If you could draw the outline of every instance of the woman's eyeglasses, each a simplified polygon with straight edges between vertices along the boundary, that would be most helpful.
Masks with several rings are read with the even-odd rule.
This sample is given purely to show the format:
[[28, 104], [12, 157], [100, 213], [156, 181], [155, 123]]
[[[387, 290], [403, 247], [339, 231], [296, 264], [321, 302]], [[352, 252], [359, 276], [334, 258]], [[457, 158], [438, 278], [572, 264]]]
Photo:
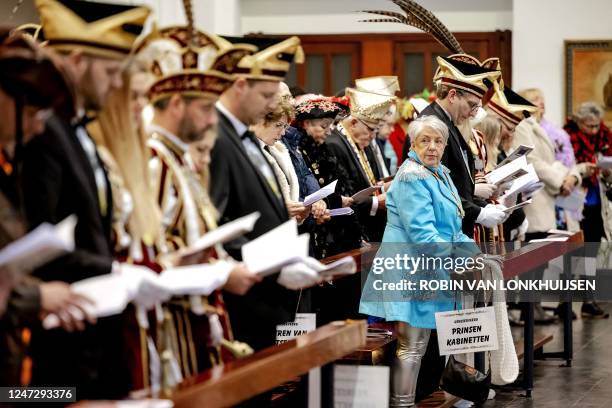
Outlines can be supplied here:
[[278, 129], [281, 130], [286, 131], [290, 126], [289, 124], [281, 122], [276, 122], [274, 126]]

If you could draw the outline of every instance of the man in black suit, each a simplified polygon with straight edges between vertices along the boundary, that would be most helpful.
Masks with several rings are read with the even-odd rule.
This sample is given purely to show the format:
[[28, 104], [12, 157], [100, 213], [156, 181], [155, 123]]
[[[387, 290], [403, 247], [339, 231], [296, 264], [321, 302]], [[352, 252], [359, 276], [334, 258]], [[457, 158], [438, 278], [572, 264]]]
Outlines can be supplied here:
[[[46, 132], [24, 146], [21, 179], [23, 202], [30, 229], [44, 222], [56, 223], [74, 213], [78, 219], [75, 234], [75, 251], [36, 271], [35, 275], [44, 281], [57, 280], [72, 282], [95, 276], [111, 273], [114, 269], [121, 273], [122, 265], [114, 266], [110, 242], [112, 211], [112, 196], [106, 172], [97, 153], [96, 146], [85, 129], [86, 118], [83, 112], [100, 110], [111, 92], [122, 86], [121, 70], [136, 37], [133, 30], [143, 25], [149, 14], [149, 9], [89, 2], [36, 0], [48, 46], [61, 52], [62, 63], [74, 81], [78, 116], [71, 121], [55, 116], [48, 119]], [[78, 399], [116, 398], [125, 397], [130, 389], [129, 371], [125, 364], [122, 330], [124, 322], [121, 316], [99, 319], [97, 324], [77, 333], [67, 333], [62, 330], [35, 330], [32, 339], [33, 370], [32, 384], [42, 386], [76, 386]], [[107, 20], [107, 31], [101, 32], [96, 22], [101, 19]]]
[[[249, 126], [258, 123], [276, 105], [279, 91], [279, 85], [289, 67], [294, 55], [300, 46], [296, 36], [281, 42], [273, 41], [260, 42], [252, 39], [232, 39], [238, 42], [253, 42], [261, 52], [246, 57], [238, 64], [242, 69], [234, 83], [221, 97], [217, 105], [219, 116], [219, 134], [212, 153], [210, 169], [211, 198], [220, 215], [220, 225], [258, 210], [261, 214], [252, 232], [226, 246], [229, 253], [236, 259], [241, 259], [241, 246], [249, 240], [256, 238], [285, 222], [289, 219], [285, 203], [273, 171], [266, 159], [254, 134], [249, 130]], [[293, 320], [298, 300], [298, 293], [287, 289], [277, 282], [278, 276], [274, 275], [257, 284], [244, 296], [236, 296], [229, 293], [224, 294], [236, 339], [247, 343], [257, 350], [273, 345], [276, 337], [276, 325]]]
[[[344, 167], [350, 176], [349, 180], [339, 180], [340, 183], [346, 183], [349, 194], [354, 194], [366, 188], [376, 185], [382, 177], [369, 147], [373, 141], [375, 133], [389, 110], [394, 100], [394, 96], [381, 95], [348, 88], [347, 93], [351, 101], [351, 114], [340, 123], [332, 132], [325, 142], [330, 152], [336, 157], [338, 164]], [[354, 205], [358, 217], [368, 241], [380, 242], [386, 225], [385, 195], [383, 193], [368, 198], [368, 199]]]
[[437, 99], [421, 112], [419, 116], [432, 115], [442, 120], [449, 127], [449, 140], [441, 161], [451, 172], [451, 177], [459, 193], [465, 214], [462, 224], [463, 232], [471, 238], [474, 234], [474, 224], [478, 223], [491, 228], [503, 222], [507, 216], [501, 209], [474, 196], [475, 182], [475, 169], [473, 156], [467, 143], [458, 128], [475, 115], [485, 95], [493, 85], [493, 81], [500, 75], [499, 71], [481, 67], [479, 62], [469, 56], [465, 57], [477, 61], [473, 64], [467, 62], [463, 59], [446, 57], [438, 57], [439, 68], [434, 79], [437, 84]]

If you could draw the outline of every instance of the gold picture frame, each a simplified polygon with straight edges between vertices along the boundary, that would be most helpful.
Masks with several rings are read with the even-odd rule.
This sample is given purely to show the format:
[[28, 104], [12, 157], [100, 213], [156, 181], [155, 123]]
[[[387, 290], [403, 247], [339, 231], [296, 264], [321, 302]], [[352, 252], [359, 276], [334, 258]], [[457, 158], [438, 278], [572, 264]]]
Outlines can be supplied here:
[[593, 101], [601, 105], [605, 109], [604, 120], [608, 127], [612, 125], [612, 39], [607, 40], [565, 40], [566, 81], [566, 116], [570, 117], [575, 111], [579, 104], [588, 101]]

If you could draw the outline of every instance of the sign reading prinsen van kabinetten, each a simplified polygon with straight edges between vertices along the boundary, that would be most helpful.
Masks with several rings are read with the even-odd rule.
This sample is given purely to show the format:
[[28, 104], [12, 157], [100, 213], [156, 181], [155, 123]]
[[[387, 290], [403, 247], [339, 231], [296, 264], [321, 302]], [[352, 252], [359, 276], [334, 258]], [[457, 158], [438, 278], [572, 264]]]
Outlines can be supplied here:
[[497, 350], [498, 344], [494, 308], [492, 306], [479, 308], [435, 313], [436, 327], [437, 331], [440, 355], [446, 355], [468, 353]]

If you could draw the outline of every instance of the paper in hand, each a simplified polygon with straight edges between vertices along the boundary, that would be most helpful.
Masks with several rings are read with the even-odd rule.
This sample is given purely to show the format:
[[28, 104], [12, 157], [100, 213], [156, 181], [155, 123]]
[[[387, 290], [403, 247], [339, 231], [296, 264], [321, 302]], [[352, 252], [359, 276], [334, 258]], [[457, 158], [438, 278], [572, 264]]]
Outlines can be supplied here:
[[[186, 258], [191, 257], [217, 244], [222, 244], [232, 240], [252, 231], [257, 221], [260, 217], [260, 212], [254, 212], [222, 225], [215, 229], [205, 234], [197, 240], [195, 244], [187, 248], [182, 249], [175, 254], [180, 258]], [[181, 263], [184, 264], [192, 264], [190, 263]]]
[[319, 271], [319, 275], [325, 277], [329, 277], [354, 274], [357, 270], [355, 261], [352, 257], [347, 256], [329, 264], [325, 265], [325, 269]]
[[[114, 315], [122, 313], [131, 300], [125, 278], [117, 274], [105, 274], [73, 283], [70, 288], [76, 293], [84, 296], [91, 300], [93, 304], [85, 303], [81, 306], [91, 315], [100, 318]], [[57, 315], [50, 314], [43, 320], [42, 324], [45, 329], [52, 329], [60, 326], [60, 321]]]
[[309, 242], [309, 234], [303, 234], [298, 237], [297, 228], [297, 224], [294, 218], [253, 240], [242, 246], [242, 258], [244, 263], [249, 270], [260, 275], [265, 276], [278, 272], [281, 268], [292, 263], [298, 262], [308, 256]]
[[525, 156], [519, 156], [518, 158], [504, 165], [493, 170], [485, 175], [485, 178], [489, 184], [494, 184], [499, 185], [517, 179], [522, 176], [528, 174], [528, 165]]
[[330, 216], [335, 217], [333, 216], [351, 215], [355, 212], [354, 211], [353, 209], [349, 207], [344, 207], [342, 208], [337, 208], [331, 209], [329, 210]]
[[303, 204], [305, 206], [309, 206], [327, 197], [335, 192], [336, 187], [338, 180], [336, 180], [323, 187], [317, 191], [309, 195], [304, 199]]
[[597, 164], [596, 164], [598, 168], [607, 169], [612, 169], [612, 156], [603, 156], [598, 159]]
[[375, 185], [366, 188], [354, 194], [351, 198], [352, 198], [354, 203], [358, 204], [365, 201], [374, 194], [374, 193], [382, 188], [382, 185]]
[[534, 146], [521, 145], [515, 149], [508, 157], [501, 162], [495, 167], [496, 169], [522, 156], [527, 156], [534, 148]]
[[13, 270], [19, 272], [28, 272], [39, 267], [63, 254], [73, 251], [75, 246], [74, 241], [74, 231], [77, 221], [76, 215], [71, 215], [56, 225], [55, 226], [47, 223], [42, 224], [28, 234], [16, 241], [8, 245], [0, 251], [0, 266], [4, 268]]
[[557, 197], [555, 205], [566, 210], [576, 211], [581, 209], [586, 197], [586, 192], [584, 192], [579, 188], [575, 188], [570, 195], [566, 196], [559, 196]]
[[511, 213], [517, 209], [521, 208], [528, 205], [532, 203], [532, 201], [533, 200], [529, 199], [527, 200], [526, 200], [513, 206], [507, 208], [503, 210], [506, 213]]

